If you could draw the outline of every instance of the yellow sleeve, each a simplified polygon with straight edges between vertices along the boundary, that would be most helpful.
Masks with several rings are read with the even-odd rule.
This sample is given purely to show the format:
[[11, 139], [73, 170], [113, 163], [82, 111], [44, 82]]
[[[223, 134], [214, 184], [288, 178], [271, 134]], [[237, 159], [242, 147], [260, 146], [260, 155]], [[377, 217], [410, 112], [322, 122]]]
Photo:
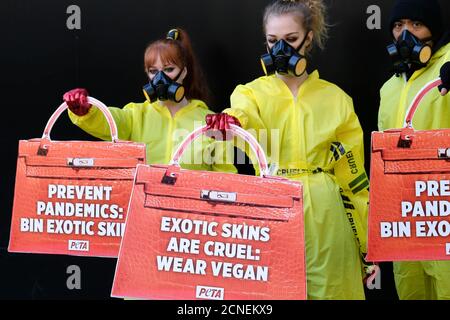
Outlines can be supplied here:
[[358, 118], [354, 110], [352, 101], [349, 97], [345, 97], [344, 104], [345, 115], [343, 124], [337, 128], [336, 137], [338, 141], [332, 143], [331, 150], [332, 156], [335, 162], [334, 168], [336, 177], [341, 188], [341, 193], [344, 205], [350, 224], [360, 248], [361, 257], [364, 257], [367, 252], [367, 233], [368, 211], [369, 189], [369, 180], [364, 167], [364, 149], [363, 132]]
[[364, 166], [364, 142], [363, 131], [359, 120], [354, 110], [352, 99], [348, 97], [344, 99], [345, 112], [344, 121], [337, 129], [336, 133], [337, 139], [349, 147], [353, 153], [361, 162]]
[[[107, 141], [112, 139], [111, 137], [109, 125], [103, 113], [97, 107], [93, 106], [87, 115], [81, 117], [76, 115], [69, 110], [69, 117], [74, 124], [86, 132], [97, 138]], [[112, 107], [108, 108], [112, 115], [117, 126], [120, 141], [121, 140], [128, 141], [130, 138], [133, 125], [132, 109], [131, 107], [135, 104], [130, 104], [122, 109]]]
[[[254, 92], [253, 89], [246, 85], [239, 85], [234, 91], [231, 97], [231, 108], [224, 110], [224, 113], [226, 113], [237, 118], [240, 122], [243, 129], [250, 130], [253, 135], [256, 133], [255, 139], [259, 139], [258, 132], [267, 128], [266, 127], [260, 115], [259, 105]], [[234, 139], [235, 146], [245, 146], [245, 148], [239, 148], [246, 153], [254, 167], [256, 176], [260, 174], [257, 158], [241, 138]]]
[[253, 90], [247, 86], [239, 85], [235, 90], [231, 96], [231, 108], [225, 110], [224, 113], [226, 113], [237, 118], [241, 124], [243, 129], [252, 129], [257, 130], [266, 128], [261, 118], [258, 105]]

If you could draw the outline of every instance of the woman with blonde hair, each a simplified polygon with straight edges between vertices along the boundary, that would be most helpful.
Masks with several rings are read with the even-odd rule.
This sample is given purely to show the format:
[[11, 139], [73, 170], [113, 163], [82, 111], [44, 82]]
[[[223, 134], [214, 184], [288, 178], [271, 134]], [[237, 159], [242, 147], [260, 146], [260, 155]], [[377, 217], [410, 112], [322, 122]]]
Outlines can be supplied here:
[[[266, 75], [245, 85], [238, 85], [231, 97], [231, 107], [221, 114], [208, 117], [207, 122], [210, 128], [224, 132], [232, 124], [239, 124], [245, 129], [255, 129], [258, 139], [262, 132], [268, 132], [268, 154], [272, 163], [278, 164], [278, 175], [302, 182], [304, 186], [304, 195], [307, 286], [308, 298], [321, 300], [364, 299], [362, 255], [366, 252], [366, 221], [369, 183], [364, 167], [363, 132], [353, 106], [352, 99], [335, 85], [321, 79], [317, 70], [310, 74], [306, 70], [308, 55], [314, 47], [324, 48], [328, 27], [325, 21], [325, 7], [322, 1], [312, 0], [283, 1], [278, 0], [266, 7], [263, 21], [268, 51], [262, 58], [262, 64]], [[270, 133], [277, 130], [277, 134]]]

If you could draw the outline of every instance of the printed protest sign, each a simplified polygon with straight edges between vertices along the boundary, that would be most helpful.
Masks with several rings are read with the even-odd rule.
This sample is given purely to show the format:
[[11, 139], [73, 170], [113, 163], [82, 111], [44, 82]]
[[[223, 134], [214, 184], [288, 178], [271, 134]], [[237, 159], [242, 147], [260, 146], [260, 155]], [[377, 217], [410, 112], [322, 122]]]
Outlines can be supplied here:
[[[47, 156], [38, 155], [38, 150], [42, 141], [20, 141], [9, 249], [9, 252], [47, 254], [61, 254], [98, 257], [117, 257], [124, 228], [136, 165], [145, 161], [145, 145], [129, 143], [85, 142], [51, 142]], [[90, 153], [93, 157], [88, 157]]]
[[[373, 133], [372, 142], [371, 183], [370, 194], [368, 260], [373, 261], [395, 261], [450, 260], [450, 156], [449, 150], [442, 147], [448, 145], [450, 134], [450, 130], [416, 131], [409, 129]], [[403, 142], [406, 137], [410, 140]]]
[[[13, 220], [10, 251], [17, 252], [52, 253], [65, 253], [77, 255], [86, 255], [113, 256], [117, 255], [119, 246], [125, 227], [125, 218], [128, 201], [119, 195], [130, 192], [131, 183], [127, 186], [111, 185], [89, 185], [43, 184], [41, 188], [32, 191], [36, 200], [28, 206], [19, 210]], [[24, 189], [19, 197], [24, 197], [24, 202], [28, 195]]]
[[374, 261], [385, 260], [401, 261], [406, 260], [450, 260], [450, 180], [442, 180], [443, 176], [436, 175], [428, 177], [432, 180], [419, 180], [403, 179], [402, 192], [402, 198], [385, 202], [383, 206], [378, 206], [376, 211], [370, 216], [369, 259]]

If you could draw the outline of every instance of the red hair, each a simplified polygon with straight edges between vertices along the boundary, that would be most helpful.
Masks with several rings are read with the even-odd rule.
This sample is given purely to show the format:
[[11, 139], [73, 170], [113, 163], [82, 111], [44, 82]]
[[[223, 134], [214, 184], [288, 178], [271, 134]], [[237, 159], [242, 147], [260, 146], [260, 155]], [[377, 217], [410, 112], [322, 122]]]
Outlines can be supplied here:
[[182, 69], [187, 68], [187, 75], [183, 82], [183, 86], [185, 87], [187, 100], [196, 99], [206, 102], [209, 102], [209, 91], [201, 67], [196, 58], [193, 50], [189, 36], [185, 30], [178, 28], [178, 37], [176, 40], [166, 39], [156, 41], [148, 45], [144, 56], [145, 72], [147, 73], [150, 67], [154, 65], [159, 56], [163, 64], [174, 64]]

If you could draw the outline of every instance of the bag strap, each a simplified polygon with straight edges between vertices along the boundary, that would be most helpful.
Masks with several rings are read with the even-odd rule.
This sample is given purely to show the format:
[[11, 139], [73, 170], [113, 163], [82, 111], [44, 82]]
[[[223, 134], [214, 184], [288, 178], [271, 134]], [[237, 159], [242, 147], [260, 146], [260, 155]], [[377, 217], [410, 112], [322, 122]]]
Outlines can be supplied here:
[[[235, 125], [231, 125], [230, 131], [235, 135], [239, 136], [249, 144], [252, 151], [256, 156], [259, 164], [260, 172], [261, 177], [265, 177], [270, 175], [269, 170], [267, 159], [263, 149], [255, 138], [249, 133], [240, 127]], [[203, 135], [208, 131], [208, 127], [205, 126], [196, 130], [187, 137], [181, 144], [174, 154], [171, 162], [170, 163], [171, 166], [179, 167], [179, 164], [182, 156], [189, 146], [198, 138]]]
[[[106, 118], [110, 128], [111, 138], [112, 136], [112, 142], [116, 143], [119, 141], [118, 136], [118, 132], [116, 124], [112, 115], [108, 108], [100, 101], [92, 97], [88, 97], [88, 101], [90, 104], [99, 108]], [[68, 108], [67, 103], [63, 103], [54, 113], [49, 120], [46, 126], [43, 134], [42, 139], [43, 140], [51, 141], [50, 133], [54, 125], [59, 118]]]
[[427, 94], [435, 88], [441, 85], [442, 84], [442, 80], [441, 79], [437, 79], [430, 82], [423, 87], [416, 96], [408, 110], [405, 122], [405, 128], [413, 129], [413, 119], [418, 108], [420, 104]]
[[430, 82], [421, 89], [414, 99], [411, 105], [408, 110], [403, 130], [401, 129], [399, 142], [398, 143], [398, 148], [406, 149], [411, 148], [414, 139], [414, 135], [415, 131], [413, 127], [413, 119], [418, 108], [420, 104], [426, 95], [435, 88], [442, 84], [442, 79], [437, 79]]

